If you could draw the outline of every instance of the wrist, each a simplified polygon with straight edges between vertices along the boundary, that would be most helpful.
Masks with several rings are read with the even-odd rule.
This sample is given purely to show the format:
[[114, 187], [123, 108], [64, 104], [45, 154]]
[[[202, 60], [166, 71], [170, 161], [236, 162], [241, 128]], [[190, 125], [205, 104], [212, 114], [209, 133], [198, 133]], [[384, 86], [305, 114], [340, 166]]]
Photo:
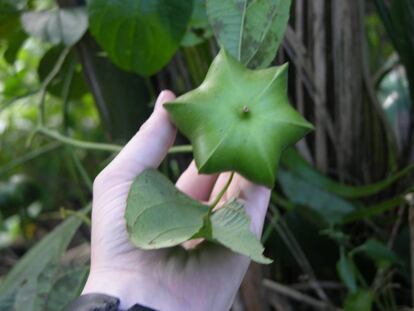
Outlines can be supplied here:
[[114, 275], [112, 273], [104, 272], [100, 272], [98, 273], [91, 270], [84, 288], [81, 295], [92, 294], [103, 294], [118, 298], [120, 301], [120, 308], [125, 310], [129, 308], [135, 304], [140, 303], [139, 298], [134, 292], [134, 286], [130, 282], [121, 272]]
[[183, 300], [178, 299], [172, 296], [171, 293], [164, 289], [162, 284], [155, 285], [146, 278], [135, 275], [128, 271], [121, 271], [117, 270], [116, 272], [98, 271], [91, 270], [84, 288], [81, 295], [92, 294], [102, 294], [118, 298], [120, 302], [120, 310], [126, 310], [137, 304], [160, 311], [169, 310], [173, 311], [177, 310], [189, 310], [188, 304]]

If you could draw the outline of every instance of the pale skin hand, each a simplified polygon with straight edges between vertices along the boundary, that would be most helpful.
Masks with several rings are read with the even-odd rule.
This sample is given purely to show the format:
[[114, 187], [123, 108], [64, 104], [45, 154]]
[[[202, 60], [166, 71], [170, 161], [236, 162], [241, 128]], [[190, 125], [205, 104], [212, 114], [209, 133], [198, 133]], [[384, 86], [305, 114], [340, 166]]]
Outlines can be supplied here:
[[[174, 95], [167, 90], [160, 94], [153, 114], [118, 155], [95, 179], [93, 190], [93, 197], [91, 251], [91, 270], [83, 293], [102, 293], [121, 298], [121, 308], [127, 308], [137, 303], [162, 311], [199, 311], [210, 310], [225, 311], [229, 310], [250, 262], [248, 258], [231, 252], [223, 247], [207, 243], [203, 243], [193, 250], [186, 250], [182, 247], [152, 251], [138, 250], [128, 239], [124, 217], [127, 197], [132, 180], [145, 169], [158, 167], [167, 154], [175, 139], [176, 131], [162, 105], [166, 102], [174, 99]], [[251, 229], [260, 236], [270, 196], [270, 189], [252, 184], [236, 174], [222, 201], [235, 196], [244, 201], [247, 214], [252, 218]], [[199, 175], [193, 162], [179, 179], [176, 185], [180, 190], [193, 198], [205, 202], [212, 202], [228, 180], [228, 173], [219, 176]]]

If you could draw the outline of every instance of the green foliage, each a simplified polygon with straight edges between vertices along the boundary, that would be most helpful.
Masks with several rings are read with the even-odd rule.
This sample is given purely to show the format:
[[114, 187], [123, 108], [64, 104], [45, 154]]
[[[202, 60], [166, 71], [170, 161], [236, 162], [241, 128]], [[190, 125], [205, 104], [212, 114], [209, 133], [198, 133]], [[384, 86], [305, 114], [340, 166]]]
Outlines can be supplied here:
[[213, 173], [227, 171], [237, 171], [251, 181], [271, 187], [274, 185], [278, 162], [282, 152], [285, 148], [297, 141], [313, 129], [312, 125], [308, 122], [290, 106], [286, 92], [287, 86], [287, 67], [285, 66], [253, 71], [246, 69], [223, 49], [213, 62], [204, 81], [199, 88], [181, 96], [171, 103], [165, 105], [178, 129], [190, 139], [194, 148], [194, 156], [199, 171], [203, 173]]
[[357, 285], [356, 272], [355, 274], [356, 269], [355, 264], [352, 258], [352, 257], [345, 255], [343, 248], [341, 248], [340, 260], [338, 262], [336, 267], [340, 278], [342, 281], [346, 286], [351, 293], [356, 293], [358, 287]]
[[6, 182], [0, 182], [0, 214], [5, 217], [9, 217], [13, 215], [17, 210], [23, 209], [28, 206], [39, 197], [40, 192], [37, 185], [31, 179], [26, 176], [22, 175], [14, 175]]
[[[48, 236], [38, 244], [31, 246], [61, 219], [60, 208], [74, 213], [91, 199], [90, 182], [109, 160], [103, 150], [118, 151], [121, 147], [112, 142], [124, 142], [133, 135], [148, 116], [156, 96], [161, 89], [170, 88], [178, 94], [185, 93], [200, 83], [217, 51], [216, 42], [249, 69], [265, 68], [274, 60], [287, 24], [291, 1], [275, 0], [173, 0], [140, 1], [90, 0], [88, 8], [59, 9], [54, 0], [0, 0], [0, 276], [0, 310], [60, 310], [78, 294], [84, 283], [88, 268], [81, 266], [62, 266], [59, 259], [79, 224], [79, 219], [71, 219], [55, 229], [60, 236], [52, 239]], [[278, 181], [273, 191], [265, 238], [267, 251], [276, 260], [271, 269], [283, 284], [296, 283], [313, 288], [312, 299], [326, 300], [317, 287], [322, 279], [338, 283], [338, 290], [326, 290], [329, 301], [345, 310], [392, 310], [412, 303], [408, 288], [410, 284], [409, 224], [406, 215], [406, 195], [412, 192], [414, 167], [407, 156], [401, 158], [404, 164], [392, 163], [392, 169], [379, 176], [377, 167], [369, 168], [354, 162], [361, 176], [357, 176], [337, 162], [336, 153], [354, 154], [357, 161], [362, 145], [350, 150], [341, 145], [342, 130], [354, 135], [352, 119], [343, 129], [335, 123], [342, 115], [335, 116], [327, 147], [326, 173], [316, 170], [315, 156], [319, 151], [315, 142], [321, 137], [310, 136], [300, 144], [300, 153], [291, 149], [283, 153]], [[147, 182], [141, 181], [135, 190], [138, 197], [129, 207], [128, 229], [135, 244], [143, 248], [176, 245], [191, 238], [201, 237], [262, 262], [270, 262], [262, 254], [263, 248], [250, 231], [250, 222], [240, 202], [230, 201], [207, 218], [210, 207], [195, 201], [178, 192], [167, 179], [153, 172]], [[408, 122], [412, 113], [413, 79], [413, 5], [411, 0], [375, 0], [380, 16], [366, 0], [364, 20], [367, 48], [364, 58], [364, 87], [372, 98], [377, 94], [381, 108], [362, 92], [364, 110], [382, 108], [400, 146], [410, 146]], [[288, 59], [296, 65], [290, 67], [289, 93], [309, 120], [317, 120], [320, 106], [312, 104], [317, 92], [312, 80], [314, 71], [322, 60], [306, 57], [315, 49], [310, 27], [317, 16], [300, 13], [317, 9], [311, 1], [302, 8], [295, 6], [291, 32], [279, 59]], [[264, 141], [269, 131], [265, 122], [251, 131], [230, 134], [212, 154], [241, 143], [240, 136], [251, 141], [228, 155], [229, 169], [242, 165], [273, 186], [275, 179], [260, 173], [266, 165], [256, 155], [266, 154], [250, 142]], [[207, 135], [190, 135], [186, 133], [185, 111], [199, 102], [190, 93], [180, 98], [191, 98], [191, 104], [169, 109], [177, 109], [174, 118], [183, 120], [179, 126], [192, 140], [199, 140], [194, 156], [203, 158], [203, 136], [210, 139], [231, 122], [224, 105], [207, 97], [209, 105], [189, 124], [195, 128], [205, 123], [213, 129]], [[254, 83], [240, 83], [245, 77], [241, 74], [219, 81], [227, 90], [223, 96], [231, 107], [233, 97], [243, 98], [243, 105], [235, 100], [234, 109], [240, 112], [246, 103], [252, 120], [254, 116], [249, 90], [256, 89]], [[346, 20], [334, 21], [336, 10], [326, 10], [326, 50], [340, 59], [350, 51], [333, 51], [329, 45], [345, 34], [356, 35], [344, 27]], [[190, 157], [175, 154], [168, 156], [160, 169], [173, 179], [177, 178]], [[358, 133], [374, 146], [387, 136], [377, 123], [371, 132]], [[32, 136], [39, 125], [38, 106], [43, 97], [45, 122], [41, 127], [58, 136]], [[65, 45], [72, 48], [63, 65], [41, 93]], [[328, 67], [327, 86], [336, 92], [338, 67]], [[98, 153], [87, 143], [65, 145], [72, 139], [101, 142]], [[354, 76], [343, 84], [352, 91], [362, 77]], [[347, 1], [343, 6], [351, 16], [358, 2]], [[9, 263], [24, 255], [6, 277]], [[329, 124], [319, 119], [316, 127], [323, 132]], [[334, 114], [334, 101], [326, 104], [328, 115]], [[88, 18], [91, 23], [91, 33], [103, 49], [86, 32]], [[302, 304], [288, 300], [294, 310], [301, 310]], [[282, 70], [275, 83], [288, 80]], [[250, 155], [249, 161], [239, 161], [244, 152]], [[285, 84], [280, 95], [287, 104]], [[270, 163], [277, 163], [277, 156], [268, 155]], [[179, 229], [173, 225], [183, 226], [182, 219], [191, 226]], [[363, 123], [376, 123], [369, 117], [364, 117]], [[146, 212], [137, 217], [135, 207]], [[185, 143], [185, 139], [179, 135], [178, 144]], [[274, 139], [270, 144], [261, 143], [268, 148], [276, 143]], [[48, 142], [51, 137], [65, 142]], [[227, 73], [223, 65], [216, 72]], [[88, 150], [74, 150], [87, 144]], [[266, 116], [274, 116], [266, 106]], [[77, 234], [76, 243], [83, 238]], [[112, 145], [102, 144], [109, 139]]]
[[[48, 294], [53, 292], [53, 284], [61, 278], [59, 274], [59, 259], [65, 251], [69, 243], [79, 227], [82, 221], [77, 218], [69, 218], [44, 238], [27, 253], [13, 268], [1, 284], [0, 289], [0, 308], [3, 310], [45, 310], [48, 302]], [[73, 292], [78, 293], [79, 287], [83, 285], [81, 281], [76, 282], [77, 287], [71, 287], [68, 294], [73, 296]], [[60, 293], [54, 292], [54, 297]]]
[[[405, 67], [407, 74], [407, 78], [409, 82], [409, 86], [411, 98], [411, 102], [414, 102], [414, 60], [412, 56], [414, 52], [414, 26], [412, 22], [414, 18], [414, 2], [410, 0], [394, 0], [386, 3], [384, 0], [375, 0], [378, 10], [393, 44], [399, 54], [401, 61]], [[413, 127], [411, 123], [408, 133], [408, 144], [404, 151], [409, 153], [413, 145], [414, 139]], [[411, 119], [414, 119], [414, 109], [411, 107], [410, 114]]]
[[347, 185], [333, 180], [320, 172], [302, 158], [294, 149], [288, 149], [284, 154], [281, 160], [282, 164], [290, 171], [294, 173], [302, 179], [328, 192], [344, 198], [355, 199], [372, 196], [389, 188], [393, 184], [397, 182], [402, 178], [414, 172], [414, 165], [410, 165], [398, 172], [376, 183], [360, 186]]
[[59, 272], [56, 277], [47, 298], [46, 311], [65, 310], [65, 307], [79, 296], [85, 284], [89, 271], [88, 267], [81, 266], [79, 267], [66, 267]]
[[4, 54], [4, 57], [6, 61], [10, 64], [12, 64], [16, 61], [17, 55], [20, 49], [28, 37], [26, 33], [22, 30], [20, 29], [15, 31], [14, 31], [12, 36], [8, 39], [8, 45], [7, 49]]
[[390, 70], [380, 81], [378, 89], [378, 96], [388, 122], [392, 128], [400, 150], [405, 146], [410, 144], [409, 140], [410, 134], [410, 112], [414, 107], [411, 100], [410, 93], [410, 87], [408, 81], [406, 72], [402, 66], [399, 66], [394, 69]]
[[229, 202], [216, 211], [211, 218], [211, 239], [216, 242], [223, 245], [236, 252], [247, 256], [258, 263], [268, 264], [273, 261], [263, 256], [263, 248], [251, 231], [249, 218], [246, 214], [242, 204], [234, 200]]
[[269, 1], [233, 0], [228, 1], [216, 0], [207, 0], [207, 13], [214, 32], [220, 44], [229, 51], [229, 53], [243, 64], [251, 68], [265, 68], [272, 62], [284, 36], [289, 17], [291, 0], [273, 0]]
[[400, 264], [401, 262], [397, 255], [381, 242], [375, 239], [369, 239], [363, 244], [356, 248], [353, 253], [362, 252], [374, 261], [380, 269], [381, 268], [385, 269], [394, 264]]
[[192, 1], [168, 0], [141, 1], [131, 0], [122, 1], [106, 0], [90, 0], [88, 4], [91, 32], [114, 63], [126, 70], [133, 71], [146, 76], [155, 73], [167, 64], [178, 48], [185, 33], [192, 11]]
[[73, 46], [84, 34], [88, 27], [88, 21], [86, 12], [84, 8], [67, 8], [63, 9], [55, 9], [47, 11], [31, 12], [24, 13], [21, 18], [23, 27], [26, 32], [31, 35], [42, 39], [53, 44], [59, 44], [61, 43], [67, 46]]
[[166, 177], [154, 170], [146, 170], [137, 177], [132, 185], [128, 196], [127, 207], [125, 215], [128, 229], [133, 243], [137, 246], [144, 249], [150, 249], [175, 246], [191, 238], [200, 231], [204, 224], [204, 218], [208, 212], [208, 207], [201, 204], [178, 191]]
[[[48, 91], [53, 95], [59, 97], [65, 97], [65, 90], [72, 99], [79, 99], [88, 92], [88, 89], [82, 73], [77, 63], [76, 56], [72, 53], [66, 57], [61, 69], [55, 78], [53, 79], [48, 87]], [[38, 76], [41, 81], [45, 80], [47, 76], [52, 70], [63, 50], [61, 46], [56, 46], [47, 51], [40, 61], [38, 68]], [[67, 90], [64, 88], [70, 88]]]
[[7, 39], [11, 37], [11, 34], [13, 34], [16, 27], [19, 27], [19, 2], [17, 1], [1, 0], [0, 3], [0, 39]]
[[210, 216], [211, 208], [196, 201], [177, 190], [167, 178], [156, 170], [148, 169], [141, 173], [133, 182], [128, 198], [125, 216], [128, 230], [131, 240], [137, 247], [144, 249], [155, 249], [176, 246], [192, 238], [203, 238], [226, 246], [236, 252], [243, 254], [260, 263], [270, 263], [271, 261], [262, 255], [263, 249], [256, 237], [250, 231], [250, 222], [245, 213], [242, 205], [234, 201], [229, 202]]
[[372, 292], [368, 290], [360, 290], [357, 292], [349, 295], [346, 300], [344, 308], [344, 311], [356, 311], [354, 310], [363, 311], [371, 311], [374, 298], [374, 296]]
[[191, 18], [188, 24], [188, 29], [181, 43], [182, 46], [193, 46], [199, 44], [208, 39], [213, 35], [211, 28], [209, 24], [208, 19], [206, 12], [206, 0], [193, 0], [193, 10]]
[[286, 195], [290, 200], [292, 202], [298, 205], [307, 207], [320, 216], [324, 224], [331, 225], [339, 224], [344, 221], [346, 215], [354, 211], [355, 207], [349, 202], [331, 193], [317, 187], [313, 184], [306, 181], [285, 170], [281, 170], [278, 175], [281, 187]]

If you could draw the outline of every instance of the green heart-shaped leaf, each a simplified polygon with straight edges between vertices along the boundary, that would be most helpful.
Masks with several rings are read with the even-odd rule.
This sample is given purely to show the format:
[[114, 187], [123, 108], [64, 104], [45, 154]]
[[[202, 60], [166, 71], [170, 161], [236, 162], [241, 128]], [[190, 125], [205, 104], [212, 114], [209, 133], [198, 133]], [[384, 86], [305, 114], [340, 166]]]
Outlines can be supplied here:
[[314, 127], [291, 107], [287, 94], [287, 65], [260, 70], [250, 70], [246, 68], [223, 49], [214, 60], [204, 81], [198, 88], [179, 97], [174, 101], [165, 105], [177, 127], [189, 138], [193, 146], [195, 160], [200, 173], [213, 173], [227, 171], [236, 171], [251, 181], [271, 187], [274, 185], [278, 162], [282, 152], [285, 148], [295, 143]]
[[132, 184], [128, 197], [125, 218], [126, 216], [127, 228], [132, 242], [138, 247], [145, 249], [152, 249], [176, 246], [192, 238], [195, 234], [199, 232], [203, 226], [204, 218], [208, 211], [208, 207], [201, 204], [177, 190], [174, 186], [165, 176], [153, 169], [148, 169], [139, 175]]
[[129, 192], [125, 216], [130, 240], [138, 247], [144, 249], [156, 249], [176, 246], [195, 237], [202, 238], [229, 248], [233, 251], [244, 255], [259, 263], [270, 263], [271, 261], [262, 255], [263, 248], [256, 236], [250, 231], [250, 222], [241, 204], [234, 200], [226, 204], [208, 218], [209, 207], [194, 200], [177, 190], [171, 182], [164, 175], [153, 169], [143, 171], [134, 181]]
[[112, 61], [123, 69], [147, 76], [155, 73], [167, 64], [178, 48], [182, 39], [185, 34], [192, 11], [193, 1], [171, 0], [153, 0], [149, 1], [137, 0], [88, 0], [88, 6], [91, 32], [102, 47], [108, 54]]

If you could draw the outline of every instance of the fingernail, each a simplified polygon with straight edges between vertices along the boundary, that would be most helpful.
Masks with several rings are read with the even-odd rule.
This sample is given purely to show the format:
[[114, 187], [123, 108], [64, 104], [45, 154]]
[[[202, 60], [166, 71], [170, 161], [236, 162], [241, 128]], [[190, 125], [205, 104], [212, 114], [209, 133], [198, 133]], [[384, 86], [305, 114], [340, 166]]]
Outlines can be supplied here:
[[163, 90], [159, 95], [156, 102], [155, 107], [155, 109], [159, 109], [164, 103], [170, 100], [173, 100], [174, 98], [174, 96], [172, 92], [167, 90]]

